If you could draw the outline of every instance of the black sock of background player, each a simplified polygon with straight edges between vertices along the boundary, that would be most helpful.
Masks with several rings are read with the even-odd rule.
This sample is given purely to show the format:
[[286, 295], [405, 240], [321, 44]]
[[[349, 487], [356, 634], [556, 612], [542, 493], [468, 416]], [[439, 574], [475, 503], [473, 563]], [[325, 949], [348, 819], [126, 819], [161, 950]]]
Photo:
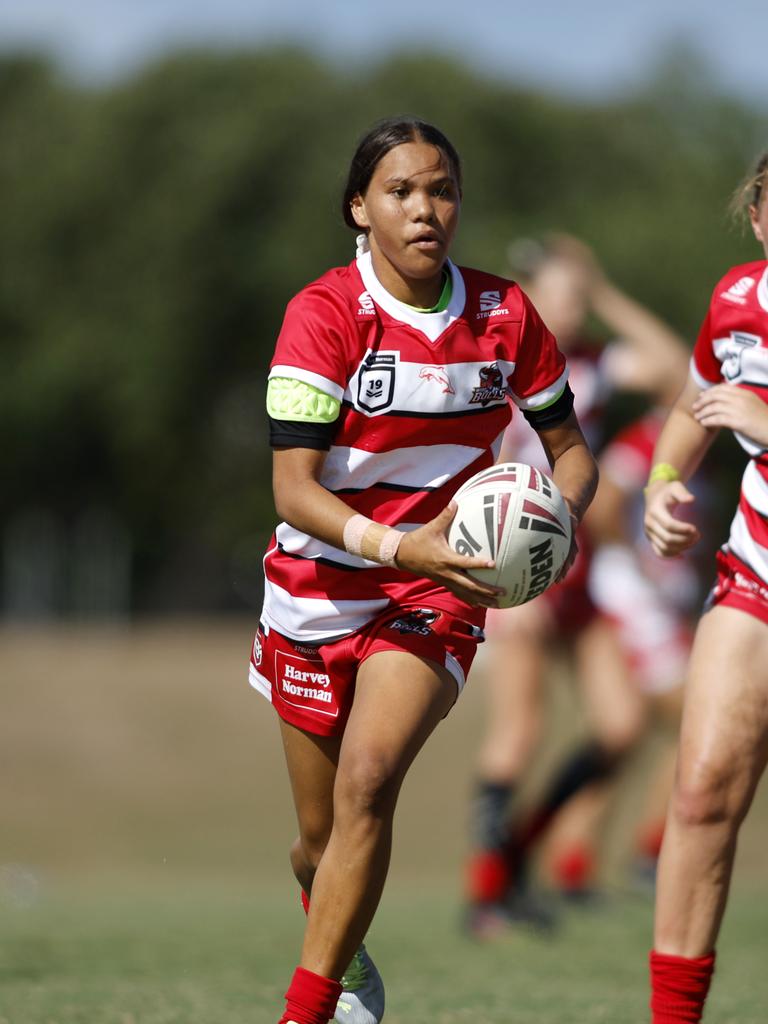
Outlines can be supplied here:
[[508, 848], [511, 858], [519, 857], [521, 852], [528, 849], [540, 837], [562, 806], [579, 791], [592, 783], [606, 780], [614, 773], [620, 760], [619, 756], [605, 751], [596, 741], [588, 741], [566, 758], [557, 771], [538, 807], [521, 833], [508, 837]]
[[497, 783], [477, 780], [470, 801], [470, 817], [469, 824], [470, 838], [473, 848], [488, 851], [499, 851], [504, 848], [508, 834], [507, 816], [512, 797], [516, 788], [514, 784]]

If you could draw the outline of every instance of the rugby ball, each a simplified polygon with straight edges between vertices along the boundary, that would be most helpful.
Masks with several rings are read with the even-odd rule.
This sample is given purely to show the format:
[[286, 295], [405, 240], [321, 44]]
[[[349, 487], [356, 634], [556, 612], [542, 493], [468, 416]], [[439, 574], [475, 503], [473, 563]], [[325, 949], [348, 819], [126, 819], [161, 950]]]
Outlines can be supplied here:
[[568, 555], [571, 544], [571, 522], [568, 508], [559, 490], [551, 478], [532, 466], [522, 463], [501, 463], [475, 474], [454, 494], [458, 509], [449, 529], [448, 542], [459, 554], [494, 559], [494, 569], [473, 569], [471, 574], [478, 579], [505, 588], [507, 593], [499, 599], [499, 607], [510, 607], [526, 603], [543, 592], [554, 582]]

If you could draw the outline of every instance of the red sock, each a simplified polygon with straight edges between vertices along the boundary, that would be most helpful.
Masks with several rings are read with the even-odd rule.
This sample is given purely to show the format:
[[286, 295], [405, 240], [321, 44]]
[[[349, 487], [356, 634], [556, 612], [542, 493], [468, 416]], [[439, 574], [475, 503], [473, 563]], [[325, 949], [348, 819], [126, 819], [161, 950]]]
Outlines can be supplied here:
[[658, 953], [654, 950], [650, 954], [651, 998], [652, 1024], [698, 1024], [701, 1019], [715, 964], [715, 951], [706, 956], [691, 958]]
[[286, 1009], [278, 1024], [288, 1024], [293, 1021], [297, 1024], [326, 1024], [333, 1017], [342, 988], [339, 982], [316, 974], [298, 966], [285, 996], [286, 1000]]
[[596, 871], [596, 859], [593, 850], [584, 844], [574, 844], [562, 852], [555, 860], [553, 867], [553, 873], [555, 884], [566, 893], [577, 893], [587, 889], [594, 879]]
[[470, 901], [474, 903], [488, 903], [499, 902], [504, 898], [510, 879], [508, 867], [503, 853], [495, 851], [484, 851], [477, 853], [471, 857], [467, 866], [467, 890]]

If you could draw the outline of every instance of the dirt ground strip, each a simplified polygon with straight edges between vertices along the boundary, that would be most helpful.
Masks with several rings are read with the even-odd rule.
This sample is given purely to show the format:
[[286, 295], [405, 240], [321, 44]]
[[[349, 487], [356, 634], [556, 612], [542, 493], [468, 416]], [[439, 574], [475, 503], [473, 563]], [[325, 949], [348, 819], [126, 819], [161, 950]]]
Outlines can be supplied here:
[[[253, 622], [242, 620], [204, 621], [145, 622], [125, 627], [0, 628], [0, 687], [3, 709], [0, 719], [0, 873], [21, 885], [38, 870], [72, 873], [118, 870], [210, 870], [284, 875], [287, 846], [294, 832], [294, 818], [273, 711], [246, 683]], [[458, 705], [433, 736], [406, 781], [398, 814], [393, 872], [459, 875], [473, 758], [484, 717], [482, 656]], [[628, 770], [607, 838], [607, 872], [617, 872], [642, 792], [642, 772], [653, 757], [653, 744]], [[550, 739], [533, 773], [533, 789], [578, 719], [567, 681], [561, 671], [551, 686], [553, 721]], [[764, 790], [743, 833], [739, 871], [761, 875], [768, 832], [768, 801]]]

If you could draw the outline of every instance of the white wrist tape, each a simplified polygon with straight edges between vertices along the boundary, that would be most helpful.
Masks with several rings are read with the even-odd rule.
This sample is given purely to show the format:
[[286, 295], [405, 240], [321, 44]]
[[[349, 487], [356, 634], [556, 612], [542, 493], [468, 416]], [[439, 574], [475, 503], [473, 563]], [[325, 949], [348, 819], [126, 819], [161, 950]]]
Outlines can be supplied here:
[[396, 567], [396, 554], [403, 536], [402, 532], [374, 521], [360, 514], [354, 514], [345, 524], [343, 532], [343, 541], [345, 549], [348, 553], [391, 567]]

